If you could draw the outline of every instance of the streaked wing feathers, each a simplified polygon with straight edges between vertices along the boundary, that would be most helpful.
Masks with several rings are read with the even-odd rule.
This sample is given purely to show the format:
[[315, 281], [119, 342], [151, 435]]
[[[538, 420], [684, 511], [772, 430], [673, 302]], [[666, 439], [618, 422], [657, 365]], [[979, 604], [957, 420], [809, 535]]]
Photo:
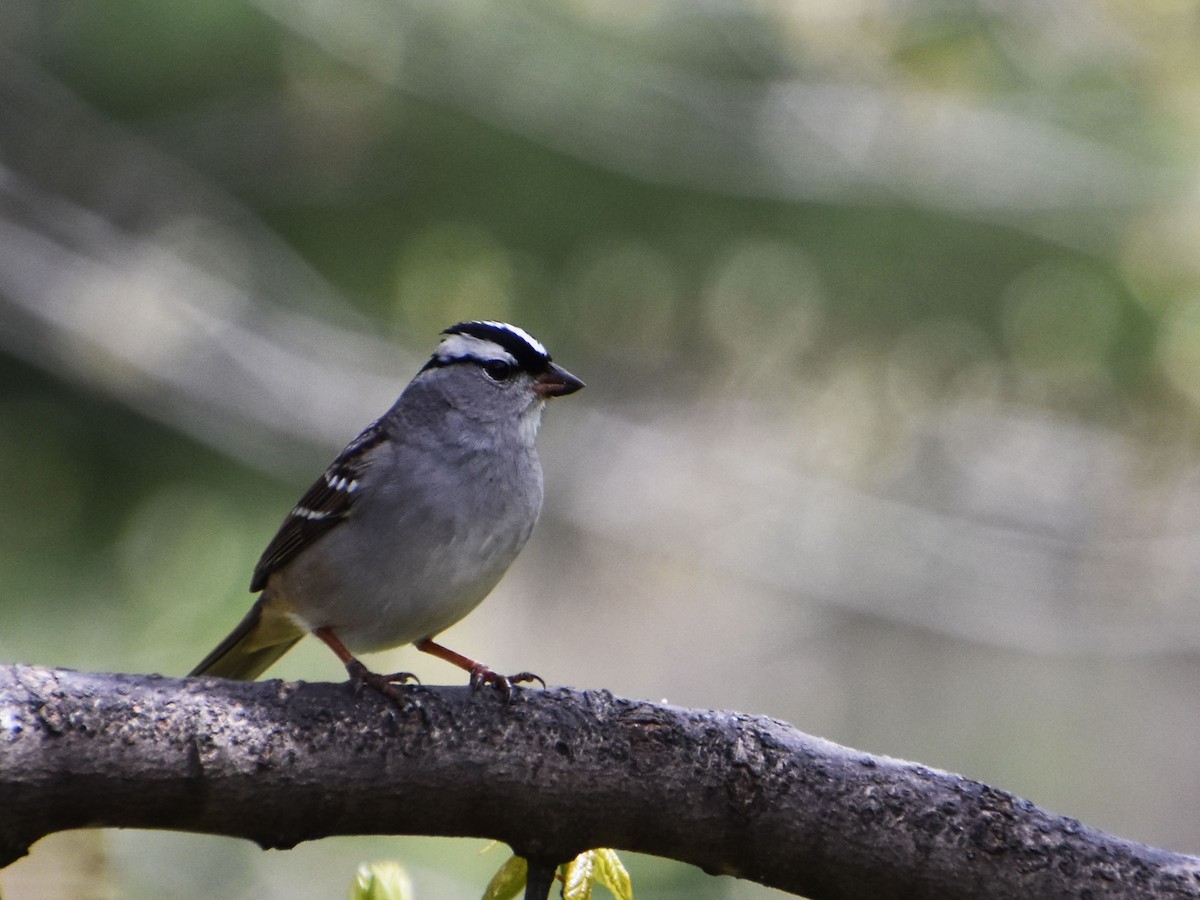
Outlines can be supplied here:
[[360, 485], [360, 479], [369, 464], [370, 451], [385, 439], [385, 430], [378, 419], [370, 425], [344, 449], [303, 496], [286, 518], [278, 532], [264, 551], [253, 573], [250, 590], [258, 591], [263, 588], [269, 575], [288, 562], [319, 537], [345, 519], [350, 513]]

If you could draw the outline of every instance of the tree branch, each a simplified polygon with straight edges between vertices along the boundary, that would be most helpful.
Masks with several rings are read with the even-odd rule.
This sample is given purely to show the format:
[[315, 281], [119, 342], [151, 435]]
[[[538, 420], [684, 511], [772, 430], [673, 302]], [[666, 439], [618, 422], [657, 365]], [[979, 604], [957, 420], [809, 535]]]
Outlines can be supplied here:
[[569, 689], [518, 690], [508, 706], [492, 691], [415, 687], [396, 705], [368, 692], [355, 700], [343, 685], [89, 674], [27, 666], [3, 666], [0, 677], [0, 865], [17, 859], [41, 836], [68, 828], [105, 826], [171, 829], [243, 837], [273, 849], [336, 834], [412, 834], [489, 837], [509, 843], [517, 853], [542, 862], [566, 861], [587, 848], [612, 847], [660, 855], [815, 898], [1200, 897], [1200, 860], [1111, 837], [980, 783], [908, 762], [873, 756], [802, 734], [783, 722], [736, 713], [681, 709]]

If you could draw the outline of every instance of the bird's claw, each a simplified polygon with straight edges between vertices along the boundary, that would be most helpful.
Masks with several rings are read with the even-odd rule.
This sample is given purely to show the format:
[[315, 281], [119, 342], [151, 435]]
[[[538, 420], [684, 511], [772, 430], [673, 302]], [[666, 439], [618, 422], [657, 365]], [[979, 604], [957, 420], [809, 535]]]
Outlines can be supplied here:
[[420, 684], [419, 680], [414, 674], [407, 672], [400, 672], [389, 674], [374, 673], [358, 660], [354, 660], [346, 666], [350, 676], [350, 684], [353, 693], [356, 697], [360, 695], [364, 687], [369, 687], [388, 698], [394, 700], [403, 700], [403, 693], [398, 689], [410, 682]]
[[544, 680], [538, 675], [526, 671], [510, 676], [501, 675], [481, 663], [477, 663], [470, 670], [470, 687], [477, 691], [485, 684], [490, 684], [497, 688], [506, 701], [511, 701], [514, 684], [525, 682], [539, 682], [544, 689], [546, 686]]
[[508, 680], [512, 683], [520, 683], [525, 682], [529, 683], [538, 682], [544, 690], [546, 687], [546, 683], [541, 677], [534, 673], [526, 671], [510, 676]]

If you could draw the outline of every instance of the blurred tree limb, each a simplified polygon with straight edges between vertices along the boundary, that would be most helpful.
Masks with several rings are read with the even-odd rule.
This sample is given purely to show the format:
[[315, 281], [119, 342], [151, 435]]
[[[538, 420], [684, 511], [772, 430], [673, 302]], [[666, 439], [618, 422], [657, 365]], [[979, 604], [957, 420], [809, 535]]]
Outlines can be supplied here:
[[26, 666], [2, 666], [0, 678], [0, 864], [14, 861], [39, 837], [59, 830], [97, 826], [160, 828], [244, 837], [268, 848], [287, 848], [305, 840], [345, 834], [418, 834], [496, 838], [535, 860], [566, 860], [588, 847], [609, 846], [660, 855], [815, 898], [1200, 897], [1200, 860], [1111, 837], [980, 783], [914, 764], [854, 751], [804, 734], [779, 721], [729, 712], [681, 709], [616, 698], [605, 692], [519, 690], [512, 704], [462, 688], [412, 688], [402, 704], [367, 694], [355, 700], [342, 685], [277, 682], [247, 683], [154, 676], [94, 674]]

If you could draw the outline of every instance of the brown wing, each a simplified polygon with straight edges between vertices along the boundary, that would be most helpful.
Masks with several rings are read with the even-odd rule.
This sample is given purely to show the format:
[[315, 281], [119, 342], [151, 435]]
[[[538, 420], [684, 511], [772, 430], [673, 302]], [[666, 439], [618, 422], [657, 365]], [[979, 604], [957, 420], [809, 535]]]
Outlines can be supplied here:
[[361, 484], [360, 479], [369, 464], [370, 451], [385, 439], [385, 431], [377, 419], [347, 446], [308, 490], [288, 515], [256, 565], [250, 587], [251, 592], [262, 590], [269, 575], [289, 561], [319, 537], [342, 521], [349, 515]]

